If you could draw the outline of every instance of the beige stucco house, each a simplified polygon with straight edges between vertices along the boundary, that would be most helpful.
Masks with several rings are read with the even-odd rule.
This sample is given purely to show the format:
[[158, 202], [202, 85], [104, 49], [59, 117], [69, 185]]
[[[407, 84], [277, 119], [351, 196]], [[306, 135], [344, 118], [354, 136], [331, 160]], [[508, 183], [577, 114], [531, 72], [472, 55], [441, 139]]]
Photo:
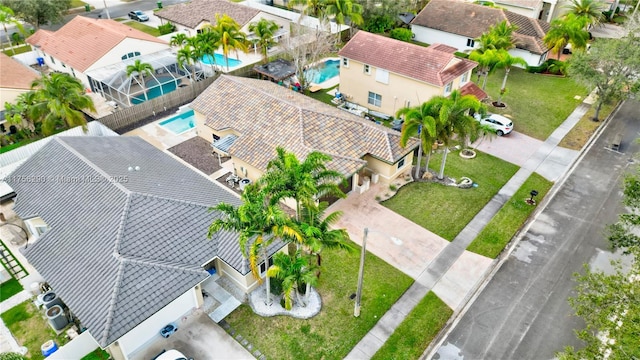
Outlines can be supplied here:
[[340, 70], [340, 92], [345, 96], [346, 100], [368, 108], [369, 110], [392, 116], [403, 107], [416, 106], [436, 95], [448, 96], [453, 90], [459, 89], [465, 94], [474, 94], [482, 100], [487, 95], [471, 81], [472, 71], [478, 63], [467, 59], [459, 58], [454, 55], [455, 49], [451, 47], [437, 44], [427, 47], [420, 46], [363, 31], [359, 31], [338, 53], [341, 59]]
[[411, 140], [405, 149], [399, 146], [400, 133], [268, 81], [222, 75], [189, 105], [195, 112], [198, 136], [212, 142], [212, 150], [222, 155], [231, 155], [237, 174], [255, 181], [265, 172], [268, 162], [276, 156], [276, 149], [279, 145], [303, 159], [310, 151], [320, 151], [333, 157], [328, 167], [342, 173], [347, 180], [342, 191], [366, 191], [370, 182], [390, 181], [411, 169], [414, 149], [418, 146], [417, 140]]
[[[37, 79], [40, 75], [37, 71], [0, 52], [0, 112], [4, 112], [4, 103], [14, 103], [17, 97], [21, 94], [30, 91], [32, 82]], [[0, 116], [0, 135], [9, 130], [4, 121], [4, 116]]]

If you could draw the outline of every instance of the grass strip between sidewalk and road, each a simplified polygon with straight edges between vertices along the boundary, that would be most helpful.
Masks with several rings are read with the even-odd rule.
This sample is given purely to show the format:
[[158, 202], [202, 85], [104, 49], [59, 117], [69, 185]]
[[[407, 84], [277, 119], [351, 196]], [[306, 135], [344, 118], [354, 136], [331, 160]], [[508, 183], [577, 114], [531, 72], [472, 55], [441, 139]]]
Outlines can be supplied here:
[[[446, 162], [445, 175], [458, 179], [464, 176], [471, 178], [479, 186], [468, 189], [462, 189], [431, 182], [413, 182], [402, 187], [395, 196], [381, 203], [384, 206], [447, 240], [452, 241], [473, 218], [497, 193], [518, 170], [518, 166], [488, 154], [476, 150], [477, 156], [472, 159], [465, 159], [459, 156], [458, 151], [449, 153]], [[439, 169], [442, 154], [433, 154], [430, 163], [430, 169]]]
[[360, 247], [356, 246], [356, 251], [350, 252], [327, 249], [323, 251], [321, 276], [317, 288], [322, 300], [322, 310], [317, 316], [305, 320], [292, 318], [287, 316], [263, 317], [255, 314], [249, 306], [243, 305], [225, 318], [234, 330], [265, 355], [267, 359], [294, 359], [299, 360], [310, 359], [343, 359], [400, 297], [413, 282], [411, 278], [371, 253], [366, 254], [365, 268], [360, 318], [353, 317], [354, 301], [349, 296], [356, 292], [360, 252]]
[[123, 24], [146, 33], [152, 36], [156, 37], [161, 36], [160, 30], [156, 28], [146, 25], [136, 21], [126, 21], [128, 22], [123, 22]]
[[580, 150], [589, 140], [603, 122], [614, 110], [617, 106], [617, 102], [609, 104], [603, 104], [599, 115], [600, 121], [596, 122], [592, 120], [595, 113], [595, 106], [592, 106], [587, 112], [569, 132], [565, 136], [558, 145], [558, 146], [575, 150]]
[[372, 358], [372, 360], [404, 359], [418, 359], [454, 312], [450, 308], [431, 291], [430, 291], [409, 314], [396, 329], [384, 344]]
[[533, 173], [525, 182], [508, 202], [504, 205], [467, 248], [470, 251], [491, 258], [496, 258], [502, 251], [508, 243], [529, 217], [536, 207], [526, 203], [525, 200], [530, 198], [530, 192], [535, 189], [538, 193], [535, 199], [537, 204], [541, 202], [552, 186], [554, 184], [537, 173]]

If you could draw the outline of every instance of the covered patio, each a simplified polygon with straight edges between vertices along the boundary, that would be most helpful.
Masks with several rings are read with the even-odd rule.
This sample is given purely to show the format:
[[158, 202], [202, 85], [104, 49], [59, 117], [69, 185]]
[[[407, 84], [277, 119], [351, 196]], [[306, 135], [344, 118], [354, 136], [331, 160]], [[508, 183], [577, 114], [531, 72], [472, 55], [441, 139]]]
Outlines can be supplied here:
[[[118, 63], [86, 72], [90, 82], [92, 91], [101, 95], [114, 107], [121, 106], [128, 107], [166, 94], [179, 87], [188, 86], [191, 81], [198, 81], [205, 77], [204, 70], [200, 64], [185, 66], [180, 66], [177, 62], [176, 54], [168, 50], [152, 54], [130, 58]], [[127, 66], [134, 64], [136, 60], [150, 65], [154, 70], [144, 76], [144, 83], [141, 83], [140, 76], [136, 73], [127, 76]]]

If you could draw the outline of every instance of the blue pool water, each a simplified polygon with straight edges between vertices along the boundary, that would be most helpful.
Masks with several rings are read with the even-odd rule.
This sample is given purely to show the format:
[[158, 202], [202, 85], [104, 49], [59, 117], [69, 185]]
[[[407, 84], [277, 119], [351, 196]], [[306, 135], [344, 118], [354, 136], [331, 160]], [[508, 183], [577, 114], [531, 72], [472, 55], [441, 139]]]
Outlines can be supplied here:
[[341, 60], [326, 60], [325, 62], [314, 67], [310, 69], [305, 73], [306, 79], [310, 82], [318, 84], [328, 80], [339, 75], [340, 70], [339, 65]]
[[[177, 87], [177, 80], [170, 76], [167, 77], [159, 77], [157, 82], [156, 79], [148, 80], [145, 85], [147, 89], [147, 95], [148, 101], [152, 99], [167, 93], [174, 91]], [[139, 95], [131, 98], [131, 104], [139, 104], [146, 101], [144, 95]], [[161, 85], [157, 86], [158, 84], [158, 80]]]
[[180, 114], [166, 120], [160, 122], [158, 125], [172, 132], [177, 135], [181, 134], [192, 129], [196, 127], [194, 113], [193, 109], [188, 111]]
[[[226, 62], [224, 56], [224, 55], [216, 53], [215, 52], [214, 58], [210, 55], [204, 55], [201, 59], [202, 63], [208, 65], [214, 64], [217, 65], [226, 67]], [[233, 58], [229, 57], [228, 62], [229, 68], [234, 67], [239, 65], [243, 63], [242, 62]]]

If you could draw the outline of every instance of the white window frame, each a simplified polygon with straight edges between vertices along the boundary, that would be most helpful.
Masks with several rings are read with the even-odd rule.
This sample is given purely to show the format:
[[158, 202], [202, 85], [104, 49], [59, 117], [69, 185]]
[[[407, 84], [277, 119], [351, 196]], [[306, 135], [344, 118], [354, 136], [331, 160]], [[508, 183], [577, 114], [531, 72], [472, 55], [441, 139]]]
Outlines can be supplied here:
[[382, 96], [379, 94], [369, 91], [368, 94], [368, 104], [378, 107], [381, 107], [381, 100]]
[[444, 94], [445, 96], [450, 94], [452, 90], [452, 82], [450, 82], [446, 84], [444, 88]]
[[371, 73], [371, 69], [370, 65], [366, 64], [364, 64], [363, 68], [363, 72], [368, 75], [372, 74]]
[[348, 68], [349, 66], [349, 59], [347, 58], [342, 58], [341, 66], [342, 65], [344, 67]]
[[405, 164], [406, 157], [404, 157], [400, 160], [399, 161], [397, 167], [398, 170], [402, 168]]
[[465, 72], [462, 76], [460, 82], [461, 85], [467, 83], [468, 81], [468, 72]]
[[258, 268], [260, 271], [260, 276], [262, 277], [266, 276], [266, 273], [269, 267], [273, 265], [273, 256], [269, 256], [267, 262], [268, 260], [268, 264], [269, 264], [264, 270], [262, 269], [265, 263], [263, 260], [261, 263], [257, 266], [259, 266]]

